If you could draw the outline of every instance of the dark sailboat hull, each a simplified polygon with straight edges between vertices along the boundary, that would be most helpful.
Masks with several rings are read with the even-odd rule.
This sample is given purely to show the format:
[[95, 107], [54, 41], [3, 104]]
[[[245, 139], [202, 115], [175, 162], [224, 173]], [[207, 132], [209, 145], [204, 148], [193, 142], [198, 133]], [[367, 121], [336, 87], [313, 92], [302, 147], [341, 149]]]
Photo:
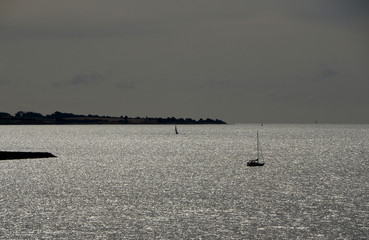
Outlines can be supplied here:
[[247, 166], [251, 166], [249, 167], [256, 166], [262, 166], [265, 164], [263, 163], [247, 163]]
[[250, 160], [247, 162], [247, 166], [262, 166], [265, 164], [263, 162], [259, 162], [257, 158], [256, 160]]

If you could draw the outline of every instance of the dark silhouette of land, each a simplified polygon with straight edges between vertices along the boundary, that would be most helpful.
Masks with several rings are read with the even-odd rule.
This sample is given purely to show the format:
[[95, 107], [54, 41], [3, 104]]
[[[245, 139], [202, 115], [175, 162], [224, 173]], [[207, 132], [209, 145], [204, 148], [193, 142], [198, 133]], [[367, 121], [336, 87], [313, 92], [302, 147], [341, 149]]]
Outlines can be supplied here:
[[[45, 116], [39, 113], [31, 112], [25, 112], [19, 111], [14, 116], [8, 113], [0, 112], [0, 125], [42, 125], [65, 124], [177, 124], [227, 124], [219, 119], [214, 120], [209, 118], [205, 119], [194, 120], [190, 118], [185, 119], [181, 118], [178, 119], [173, 117], [163, 118], [153, 118], [147, 117], [143, 118], [139, 117], [133, 118], [125, 116], [116, 117], [92, 115], [79, 115], [68, 113], [56, 112], [50, 115]], [[52, 154], [47, 152], [16, 152], [0, 151], [0, 160], [28, 159], [33, 158], [48, 158], [57, 157]]]
[[0, 151], [0, 160], [8, 160], [23, 159], [42, 158], [52, 158], [57, 157], [52, 154], [47, 152], [16, 152]]
[[209, 118], [205, 119], [194, 120], [190, 118], [176, 118], [172, 117], [164, 118], [160, 118], [144, 117], [146, 118], [136, 117], [134, 118], [125, 116], [115, 117], [108, 116], [88, 115], [79, 115], [68, 113], [56, 112], [50, 115], [45, 116], [39, 113], [31, 112], [25, 112], [19, 111], [13, 117], [10, 113], [0, 112], [0, 124], [5, 125], [13, 125], [17, 124], [20, 125], [33, 124], [37, 125], [56, 124], [227, 124], [223, 121], [218, 119], [214, 120]]

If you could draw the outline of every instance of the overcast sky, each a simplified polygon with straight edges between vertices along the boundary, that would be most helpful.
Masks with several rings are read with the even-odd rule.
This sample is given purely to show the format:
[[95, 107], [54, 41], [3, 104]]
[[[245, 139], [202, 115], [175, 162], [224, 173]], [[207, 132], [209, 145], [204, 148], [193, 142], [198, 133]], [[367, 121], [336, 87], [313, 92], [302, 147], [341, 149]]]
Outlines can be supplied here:
[[58, 111], [82, 114], [165, 117], [218, 118], [230, 123], [251, 122], [298, 122], [369, 123], [369, 0], [257, 0], [253, 1], [237, 0], [154, 0], [0, 0], [0, 112], [32, 111], [48, 114]]

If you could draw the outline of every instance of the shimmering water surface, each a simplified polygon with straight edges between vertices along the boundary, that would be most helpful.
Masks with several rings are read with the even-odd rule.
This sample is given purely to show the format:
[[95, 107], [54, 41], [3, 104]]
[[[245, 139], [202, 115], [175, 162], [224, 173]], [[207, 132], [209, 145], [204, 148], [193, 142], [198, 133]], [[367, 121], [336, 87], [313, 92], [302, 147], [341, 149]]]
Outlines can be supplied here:
[[[47, 151], [57, 155], [57, 159], [43, 159], [0, 161], [0, 238], [5, 239], [39, 238], [44, 239], [155, 239], [359, 239], [369, 238], [369, 125], [258, 125], [241, 124], [237, 125], [177, 126], [180, 134], [174, 135], [174, 126], [163, 125], [113, 126], [0, 126], [0, 150], [19, 151]], [[246, 161], [256, 156], [256, 133], [258, 129], [265, 160], [265, 167], [246, 167]]]

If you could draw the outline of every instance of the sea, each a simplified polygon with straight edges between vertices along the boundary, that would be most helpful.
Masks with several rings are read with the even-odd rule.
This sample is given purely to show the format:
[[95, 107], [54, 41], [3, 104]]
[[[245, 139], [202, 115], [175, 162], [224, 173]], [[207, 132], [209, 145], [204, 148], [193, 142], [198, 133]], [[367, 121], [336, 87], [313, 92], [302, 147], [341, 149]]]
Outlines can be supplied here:
[[[176, 125], [180, 134], [175, 134], [174, 125], [58, 125], [0, 126], [0, 151], [40, 151], [53, 153], [58, 158], [11, 160], [0, 161], [0, 239], [369, 239], [369, 125], [294, 124], [229, 124], [225, 125]], [[247, 160], [256, 158], [256, 135], [258, 131], [264, 167], [246, 167]]]

